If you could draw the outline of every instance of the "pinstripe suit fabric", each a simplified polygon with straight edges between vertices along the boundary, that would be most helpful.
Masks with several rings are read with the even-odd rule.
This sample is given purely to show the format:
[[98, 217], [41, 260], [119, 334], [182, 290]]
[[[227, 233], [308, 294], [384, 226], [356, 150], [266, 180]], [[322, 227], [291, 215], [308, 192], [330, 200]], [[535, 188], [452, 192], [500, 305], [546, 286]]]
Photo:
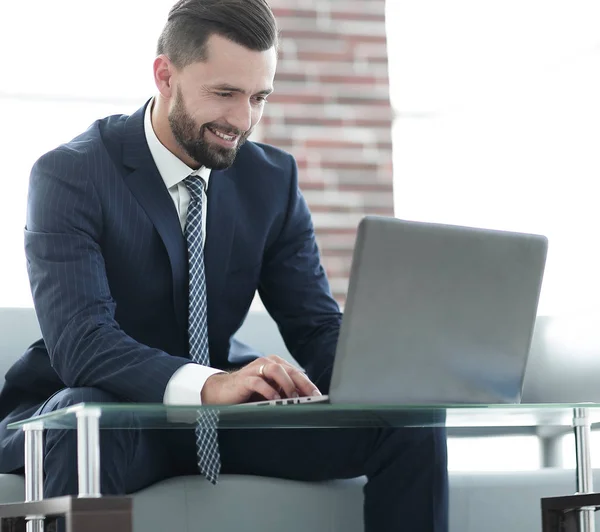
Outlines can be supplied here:
[[[54, 393], [66, 387], [96, 387], [125, 401], [162, 403], [166, 385], [176, 369], [190, 362], [187, 337], [188, 273], [186, 244], [174, 205], [154, 163], [144, 137], [143, 108], [130, 116], [118, 115], [99, 120], [78, 137], [39, 158], [31, 171], [25, 239], [28, 272], [43, 339], [35, 343], [8, 372], [0, 397], [0, 449], [0, 471], [10, 470], [22, 463], [22, 450], [7, 452], [16, 435], [4, 430], [7, 423], [32, 413]], [[288, 347], [321, 389], [327, 392], [341, 316], [321, 266], [309, 211], [298, 187], [296, 166], [292, 157], [274, 147], [248, 142], [242, 147], [231, 169], [212, 172], [208, 194], [208, 214], [205, 253], [210, 362], [221, 369], [236, 368], [259, 355], [231, 338], [244, 320], [256, 289], [279, 326]]]

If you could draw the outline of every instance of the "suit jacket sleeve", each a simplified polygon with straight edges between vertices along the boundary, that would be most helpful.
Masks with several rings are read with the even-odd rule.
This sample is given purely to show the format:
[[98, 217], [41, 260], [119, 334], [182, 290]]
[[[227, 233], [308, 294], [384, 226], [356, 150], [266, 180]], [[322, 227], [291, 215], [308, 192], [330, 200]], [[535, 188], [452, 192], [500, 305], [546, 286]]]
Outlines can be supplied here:
[[162, 402], [167, 383], [175, 371], [189, 360], [140, 344], [121, 330], [115, 319], [115, 302], [111, 297], [101, 248], [102, 228], [102, 214], [100, 202], [89, 173], [102, 170], [63, 149], [58, 149], [43, 156], [34, 166], [31, 173], [25, 234], [25, 249], [34, 305], [53, 368], [67, 387], [96, 387], [112, 393], [123, 400], [139, 402]]
[[263, 303], [278, 325], [287, 348], [323, 393], [328, 393], [332, 368], [341, 320], [340, 310], [332, 296], [326, 274], [322, 266], [311, 217], [307, 204], [298, 187], [297, 166], [291, 155], [289, 159], [291, 180], [287, 212], [282, 228], [275, 242], [266, 250], [258, 289]]

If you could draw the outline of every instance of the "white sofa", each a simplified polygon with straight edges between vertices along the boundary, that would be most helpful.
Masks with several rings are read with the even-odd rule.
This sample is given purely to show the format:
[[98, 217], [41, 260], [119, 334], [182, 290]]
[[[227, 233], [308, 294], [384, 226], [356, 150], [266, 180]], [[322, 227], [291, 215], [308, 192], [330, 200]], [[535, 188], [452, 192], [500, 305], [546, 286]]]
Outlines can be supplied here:
[[[167, 480], [134, 495], [134, 528], [135, 532], [199, 531], [198, 523], [204, 523], [202, 530], [224, 530], [267, 531], [280, 529], [295, 532], [310, 530], [317, 532], [358, 532], [362, 530], [362, 488], [365, 479], [320, 483], [306, 483], [257, 477], [224, 475], [218, 489], [213, 489], [200, 477], [183, 477]], [[541, 530], [540, 498], [574, 493], [575, 478], [572, 470], [545, 469], [532, 472], [481, 473], [450, 473], [450, 532], [531, 532]], [[0, 309], [0, 371], [3, 376], [11, 364], [40, 333], [33, 309]], [[265, 313], [251, 313], [237, 337], [263, 352], [283, 354], [289, 356], [274, 324]], [[23, 479], [15, 475], [0, 475], [0, 503], [19, 501], [24, 499]], [[277, 512], [264, 512], [266, 500]]]

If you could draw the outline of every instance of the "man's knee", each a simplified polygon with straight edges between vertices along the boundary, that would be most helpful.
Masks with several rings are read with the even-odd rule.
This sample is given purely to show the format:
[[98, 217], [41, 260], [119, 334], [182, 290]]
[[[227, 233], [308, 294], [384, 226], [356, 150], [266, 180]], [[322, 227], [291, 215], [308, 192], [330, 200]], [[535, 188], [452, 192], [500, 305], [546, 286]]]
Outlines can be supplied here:
[[81, 403], [112, 403], [119, 402], [118, 398], [109, 392], [93, 387], [76, 387], [72, 388], [66, 388], [58, 392], [46, 402], [41, 413], [45, 413]]
[[447, 433], [445, 427], [398, 427], [382, 431], [383, 438], [379, 443], [382, 448], [388, 450], [400, 458], [407, 450], [415, 458], [420, 457], [428, 462], [432, 460], [441, 465], [447, 463]]
[[[44, 432], [44, 466], [46, 475], [44, 488], [45, 496], [57, 496], [77, 493], [77, 431], [66, 429], [55, 429]], [[134, 451], [140, 430], [110, 430], [100, 431], [101, 467], [101, 485], [103, 493], [112, 494], [124, 492], [124, 473]], [[64, 388], [50, 398], [41, 410], [43, 414], [81, 403], [112, 403], [119, 402], [118, 398], [103, 390], [92, 387]]]

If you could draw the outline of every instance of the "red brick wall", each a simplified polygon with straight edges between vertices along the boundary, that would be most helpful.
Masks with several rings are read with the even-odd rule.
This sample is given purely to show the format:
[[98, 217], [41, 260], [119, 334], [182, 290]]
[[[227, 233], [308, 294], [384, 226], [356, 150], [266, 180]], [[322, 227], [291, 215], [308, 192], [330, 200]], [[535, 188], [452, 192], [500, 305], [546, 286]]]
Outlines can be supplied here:
[[261, 125], [261, 140], [291, 152], [298, 161], [301, 187], [311, 209], [323, 260], [336, 300], [344, 304], [356, 226], [365, 214], [393, 215], [391, 123], [392, 113], [389, 97], [388, 68], [385, 29], [385, 0], [269, 0], [281, 30], [281, 50], [274, 94], [270, 96]]

